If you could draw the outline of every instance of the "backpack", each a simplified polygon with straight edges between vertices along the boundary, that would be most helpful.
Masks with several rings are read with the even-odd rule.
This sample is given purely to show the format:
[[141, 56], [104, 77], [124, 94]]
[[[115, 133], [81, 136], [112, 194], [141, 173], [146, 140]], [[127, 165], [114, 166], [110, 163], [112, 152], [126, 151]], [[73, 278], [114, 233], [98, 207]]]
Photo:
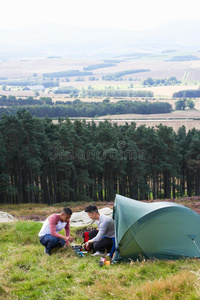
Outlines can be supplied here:
[[[87, 251], [91, 251], [92, 249], [91, 245], [87, 246], [84, 244], [90, 239], [88, 238], [93, 238], [97, 233], [95, 231], [97, 231], [97, 229], [95, 228], [93, 228], [89, 231], [87, 231], [83, 233], [83, 239], [84, 249]], [[96, 233], [91, 235], [93, 236], [89, 236], [89, 233], [92, 231], [93, 231], [95, 232]]]

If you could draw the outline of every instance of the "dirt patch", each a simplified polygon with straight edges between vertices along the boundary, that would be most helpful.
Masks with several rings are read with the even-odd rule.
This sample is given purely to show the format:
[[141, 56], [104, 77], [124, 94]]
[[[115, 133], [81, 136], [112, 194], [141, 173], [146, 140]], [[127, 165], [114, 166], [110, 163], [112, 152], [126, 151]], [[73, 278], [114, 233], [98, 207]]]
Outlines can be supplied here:
[[25, 216], [21, 216], [17, 219], [21, 220], [25, 220], [25, 221], [29, 220], [34, 221], [43, 221], [47, 218], [46, 217], [39, 215], [23, 215]]
[[91, 226], [87, 226], [82, 228], [81, 228], [77, 230], [76, 231], [76, 235], [81, 238], [83, 238], [84, 231], [85, 232], [90, 231], [97, 228]]

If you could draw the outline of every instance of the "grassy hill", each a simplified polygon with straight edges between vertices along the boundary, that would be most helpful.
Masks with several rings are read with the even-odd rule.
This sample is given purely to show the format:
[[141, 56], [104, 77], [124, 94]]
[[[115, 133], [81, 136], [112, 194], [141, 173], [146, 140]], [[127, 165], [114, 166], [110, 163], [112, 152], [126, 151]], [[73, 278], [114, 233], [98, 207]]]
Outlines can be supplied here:
[[[68, 299], [81, 299], [85, 300], [94, 299], [180, 299], [199, 299], [199, 260], [192, 259], [173, 261], [154, 261], [141, 259], [141, 261], [125, 263], [121, 263], [108, 266], [98, 267], [99, 257], [92, 257], [89, 253], [82, 258], [78, 256], [70, 249], [55, 250], [51, 256], [46, 256], [43, 252], [43, 247], [39, 243], [37, 234], [42, 224], [31, 221], [27, 221], [0, 225], [1, 252], [0, 255], [0, 274], [1, 278], [0, 291], [0, 299]], [[77, 233], [73, 230], [73, 236]]]
[[[65, 249], [55, 250], [51, 256], [47, 256], [43, 253], [44, 248], [39, 242], [37, 235], [41, 227], [41, 223], [32, 221], [20, 221], [12, 223], [0, 223], [0, 238], [1, 242], [0, 253], [0, 299], [6, 299], [10, 300], [17, 299], [46, 299], [59, 300], [68, 299], [72, 300], [109, 299], [138, 299], [142, 300], [153, 299], [199, 299], [200, 295], [199, 266], [199, 259], [183, 259], [175, 261], [164, 260], [160, 261], [156, 260], [145, 260], [141, 257], [141, 261], [113, 264], [101, 267], [98, 264], [100, 257], [91, 257], [91, 254], [87, 254], [82, 258], [78, 256], [70, 249]], [[45, 217], [50, 213], [60, 211], [62, 207], [56, 206], [49, 207], [44, 205], [25, 204], [16, 206], [10, 205], [1, 205], [1, 209], [16, 215], [19, 218], [26, 215], [39, 214]], [[76, 237], [75, 241], [76, 245], [82, 242], [81, 234], [85, 228], [71, 228], [71, 235]], [[199, 198], [190, 199], [186, 198], [179, 201], [183, 204], [187, 204], [194, 208], [199, 206]], [[74, 211], [81, 210], [88, 204], [71, 204]], [[98, 203], [99, 208], [104, 204]], [[107, 204], [112, 208], [112, 203]]]

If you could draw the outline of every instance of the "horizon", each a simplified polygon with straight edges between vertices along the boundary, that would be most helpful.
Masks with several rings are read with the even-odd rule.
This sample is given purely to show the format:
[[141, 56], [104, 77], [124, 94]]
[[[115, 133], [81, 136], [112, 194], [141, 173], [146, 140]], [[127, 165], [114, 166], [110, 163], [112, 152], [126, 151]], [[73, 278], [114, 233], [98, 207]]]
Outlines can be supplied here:
[[9, 31], [18, 30], [28, 29], [45, 26], [58, 26], [71, 28], [84, 29], [107, 30], [111, 30], [131, 32], [142, 32], [140, 33], [145, 32], [149, 30], [153, 30], [162, 27], [164, 27], [171, 24], [177, 24], [190, 23], [190, 24], [199, 22], [200, 24], [200, 19], [198, 20], [188, 20], [184, 19], [186, 20], [175, 20], [164, 22], [154, 26], [151, 29], [150, 27], [142, 29], [129, 29], [113, 27], [109, 27], [91, 26], [85, 26], [69, 24], [60, 24], [62, 23], [51, 21], [53, 22], [43, 22], [39, 23], [22, 25], [18, 27], [17, 26], [12, 28], [3, 28], [5, 29], [0, 28], [0, 30], [1, 32], [5, 31]]
[[101, 3], [97, 3], [91, 0], [85, 0], [84, 2], [77, 0], [67, 4], [65, 0], [58, 0], [55, 5], [47, 0], [30, 2], [25, 2], [25, 0], [20, 0], [16, 2], [13, 0], [8, 0], [3, 5], [3, 13], [0, 20], [0, 30], [31, 27], [29, 26], [53, 23], [63, 25], [73, 26], [85, 28], [109, 28], [121, 30], [142, 31], [154, 28], [161, 25], [175, 21], [200, 21], [200, 17], [197, 9], [193, 9], [198, 7], [198, 0], [193, 0], [192, 5], [188, 6], [188, 4], [178, 0], [175, 1], [171, 0], [163, 4], [158, 0], [146, 1], [148, 0], [142, 0], [134, 6], [131, 0], [124, 0], [123, 4], [117, 3], [113, 0], [108, 1], [102, 0]]

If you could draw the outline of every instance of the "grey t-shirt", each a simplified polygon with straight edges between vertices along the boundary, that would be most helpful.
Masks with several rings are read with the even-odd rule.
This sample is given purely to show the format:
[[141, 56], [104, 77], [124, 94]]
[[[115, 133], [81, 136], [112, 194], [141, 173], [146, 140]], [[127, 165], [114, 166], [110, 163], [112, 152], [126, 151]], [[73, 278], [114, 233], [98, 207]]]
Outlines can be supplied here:
[[114, 220], [110, 217], [105, 215], [100, 215], [100, 217], [98, 221], [97, 222], [99, 232], [98, 233], [92, 240], [94, 242], [98, 242], [102, 240], [103, 236], [105, 236], [109, 238], [114, 238], [115, 236], [115, 224]]

